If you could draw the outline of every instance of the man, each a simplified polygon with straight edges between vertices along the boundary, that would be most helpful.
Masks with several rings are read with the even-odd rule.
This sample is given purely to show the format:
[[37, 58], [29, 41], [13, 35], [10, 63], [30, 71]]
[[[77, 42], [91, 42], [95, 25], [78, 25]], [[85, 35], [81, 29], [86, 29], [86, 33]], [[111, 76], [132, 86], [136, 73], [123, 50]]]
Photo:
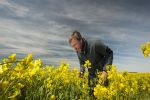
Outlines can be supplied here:
[[69, 42], [71, 46], [75, 49], [79, 59], [80, 65], [80, 71], [79, 76], [82, 77], [85, 70], [84, 66], [83, 66], [85, 62], [85, 61], [89, 60], [91, 64], [91, 68], [88, 68], [88, 71], [89, 75], [88, 73], [89, 84], [90, 86], [90, 80], [94, 80], [96, 77], [97, 70], [98, 71], [102, 71], [102, 72], [104, 76], [103, 81], [103, 85], [106, 86], [107, 84], [107, 80], [106, 82], [107, 78], [108, 74], [107, 75], [106, 67], [107, 65], [111, 65], [113, 60], [113, 52], [109, 47], [104, 45], [102, 42], [98, 41], [88, 41], [84, 38], [82, 36], [79, 31], [74, 31], [71, 35], [69, 39]]

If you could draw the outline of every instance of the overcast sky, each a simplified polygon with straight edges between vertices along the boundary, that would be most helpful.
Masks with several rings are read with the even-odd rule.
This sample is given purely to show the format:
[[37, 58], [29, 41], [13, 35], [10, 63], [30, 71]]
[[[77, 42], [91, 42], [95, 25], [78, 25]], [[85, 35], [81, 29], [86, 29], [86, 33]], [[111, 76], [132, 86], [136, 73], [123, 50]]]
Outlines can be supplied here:
[[70, 47], [68, 42], [68, 38], [72, 31], [76, 30], [80, 31], [85, 38], [93, 40], [101, 40], [114, 51], [114, 63], [118, 68], [120, 72], [125, 70], [135, 72], [150, 72], [150, 58], [144, 58], [144, 57], [140, 49], [140, 45], [145, 42], [150, 41], [150, 1], [148, 0], [0, 0], [0, 58], [6, 57], [12, 53], [16, 53], [18, 58], [22, 58], [29, 53], [33, 53], [35, 59], [37, 58], [41, 58], [45, 64], [49, 64], [57, 66], [61, 60], [63, 60], [70, 63], [71, 67], [75, 67], [79, 68], [78, 58], [74, 50]]

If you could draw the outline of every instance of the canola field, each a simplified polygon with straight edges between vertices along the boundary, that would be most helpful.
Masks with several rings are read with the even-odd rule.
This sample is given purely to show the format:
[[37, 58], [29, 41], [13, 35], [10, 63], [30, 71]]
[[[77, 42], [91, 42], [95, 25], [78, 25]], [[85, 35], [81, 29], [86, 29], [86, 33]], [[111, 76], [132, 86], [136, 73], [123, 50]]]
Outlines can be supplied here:
[[[108, 75], [109, 84], [106, 88], [102, 84], [102, 73], [98, 73], [99, 80], [97, 80], [97, 84], [94, 88], [90, 88], [88, 85], [88, 73], [85, 73], [84, 77], [82, 78], [78, 77], [79, 70], [77, 68], [69, 69], [70, 65], [68, 63], [62, 62], [61, 61], [60, 66], [56, 67], [52, 66], [43, 66], [42, 61], [39, 59], [33, 59], [32, 54], [30, 54], [25, 57], [21, 59], [17, 59], [16, 54], [12, 54], [7, 58], [3, 58], [0, 64], [0, 100], [150, 100], [150, 73], [139, 73], [119, 72], [117, 71], [117, 67], [114, 65], [112, 65], [110, 70], [107, 71]], [[90, 90], [94, 90], [92, 94], [89, 94]], [[143, 49], [144, 47], [143, 46], [142, 51], [147, 49]]]
[[[108, 86], [103, 86], [102, 83], [103, 76], [102, 73], [97, 73], [98, 78], [96, 81], [97, 83], [95, 87], [89, 87], [88, 82], [88, 73], [86, 72], [84, 73], [84, 77], [82, 77], [82, 78], [78, 76], [79, 70], [76, 68], [70, 69], [70, 65], [68, 63], [62, 62], [61, 61], [60, 66], [56, 67], [52, 66], [43, 66], [42, 61], [39, 59], [33, 59], [32, 54], [29, 54], [25, 57], [21, 59], [17, 59], [16, 54], [12, 54], [7, 58], [2, 58], [2, 59], [0, 63], [0, 100], [150, 100], [150, 72], [148, 73], [130, 73], [126, 71], [124, 72], [119, 72], [117, 71], [117, 67], [114, 65], [106, 67], [110, 70], [107, 70], [108, 76], [108, 82], [109, 82]], [[143, 54], [145, 57], [149, 57], [150, 51], [150, 42], [148, 42], [140, 46]], [[84, 67], [90, 68], [91, 66], [90, 61], [86, 61], [84, 65]]]

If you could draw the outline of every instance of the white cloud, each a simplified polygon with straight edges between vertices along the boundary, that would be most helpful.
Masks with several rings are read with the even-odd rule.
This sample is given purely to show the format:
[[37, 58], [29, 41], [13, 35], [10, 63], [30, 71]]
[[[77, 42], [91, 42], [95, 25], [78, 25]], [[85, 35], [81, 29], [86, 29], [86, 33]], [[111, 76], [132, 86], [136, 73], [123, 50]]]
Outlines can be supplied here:
[[[59, 25], [59, 24], [52, 21], [50, 22], [49, 20], [49, 26], [41, 26], [41, 29], [32, 28], [32, 23], [30, 28], [27, 28], [31, 25], [30, 24], [29, 22], [28, 26], [25, 24], [15, 20], [2, 19], [0, 25], [0, 36], [1, 34], [0, 41], [0, 45], [4, 45], [9, 48], [7, 49], [5, 49], [1, 48], [2, 52], [1, 53], [5, 54], [8, 52], [12, 52], [23, 53], [27, 54], [28, 53], [33, 53], [37, 55], [55, 54], [60, 55], [64, 55], [65, 57], [65, 51], [63, 54], [61, 50], [69, 50], [69, 44], [67, 44], [68, 40], [68, 39], [65, 34], [64, 36], [64, 31], [68, 31], [69, 29], [70, 28], [63, 29], [64, 27], [63, 25]], [[46, 33], [42, 31], [47, 30]], [[61, 45], [61, 43], [64, 43], [64, 45]], [[50, 27], [50, 29], [47, 28]], [[55, 59], [54, 57], [53, 59]]]
[[13, 2], [12, 0], [0, 0], [0, 6], [2, 6], [6, 9], [7, 8], [11, 11], [16, 15], [22, 17], [26, 16], [29, 11], [30, 10], [26, 7], [25, 7]]
[[[133, 13], [125, 11], [121, 6], [111, 6], [111, 4], [108, 8], [104, 5], [93, 5], [87, 2], [82, 5], [77, 3], [71, 2], [60, 3], [62, 10], [59, 9], [59, 3], [57, 4], [57, 1], [53, 1], [54, 3], [46, 5], [41, 1], [37, 1], [42, 7], [37, 8], [37, 4], [30, 4], [30, 7], [27, 6], [30, 1], [26, 3], [26, 7], [14, 1], [8, 0], [0, 0], [0, 8], [4, 9], [8, 9], [10, 11], [4, 10], [7, 13], [13, 14], [13, 16], [26, 17], [25, 19], [19, 19], [11, 18], [12, 16], [8, 18], [0, 18], [1, 23], [0, 24], [0, 44], [4, 45], [10, 49], [6, 49], [1, 48], [1, 53], [5, 53], [16, 52], [21, 54], [24, 53], [28, 53], [32, 52], [40, 56], [47, 55], [50, 57], [42, 57], [46, 62], [50, 62], [57, 63], [63, 59], [70, 62], [74, 66], [78, 65], [78, 60], [76, 55], [74, 51], [68, 51], [72, 49], [67, 43], [68, 37], [73, 29], [79, 28], [86, 33], [87, 32], [88, 34], [84, 34], [90, 38], [97, 39], [104, 39], [112, 41], [111, 46], [114, 47], [115, 57], [115, 62], [120, 69], [126, 69], [130, 71], [141, 71], [139, 70], [145, 71], [150, 70], [148, 67], [144, 67], [142, 68], [136, 65], [144, 66], [149, 66], [150, 63], [144, 62], [142, 58], [135, 58], [138, 57], [142, 57], [139, 53], [139, 47], [140, 43], [144, 42], [149, 40], [149, 36], [146, 32], [145, 27], [149, 26], [149, 18], [137, 12]], [[95, 34], [88, 33], [89, 31], [96, 31], [97, 33]], [[135, 65], [138, 68], [131, 67]], [[33, 7], [32, 11], [28, 8], [32, 8]], [[98, 33], [103, 31], [105, 33]], [[56, 7], [55, 3], [58, 5]], [[53, 7], [46, 7], [51, 6]]]

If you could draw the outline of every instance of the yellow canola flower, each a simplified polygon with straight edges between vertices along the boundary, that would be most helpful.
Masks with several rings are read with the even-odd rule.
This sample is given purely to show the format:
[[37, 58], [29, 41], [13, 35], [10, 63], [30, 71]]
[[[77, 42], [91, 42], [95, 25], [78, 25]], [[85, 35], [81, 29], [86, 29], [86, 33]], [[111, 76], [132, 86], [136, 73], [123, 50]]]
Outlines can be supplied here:
[[149, 47], [150, 49], [150, 42], [147, 42], [147, 47]]
[[97, 87], [94, 88], [94, 95], [96, 98], [99, 92], [99, 89], [101, 86], [99, 84], [95, 86]]
[[2, 87], [5, 88], [7, 88], [9, 84], [9, 82], [7, 81], [3, 81], [2, 83]]
[[12, 61], [16, 61], [16, 54], [11, 54], [8, 58]]
[[60, 64], [59, 68], [63, 68], [64, 69], [65, 67], [65, 72], [69, 67], [70, 65], [64, 61], [62, 60], [60, 63]]
[[19, 65], [15, 67], [14, 70], [18, 72], [21, 72], [23, 70], [23, 66]]
[[125, 87], [123, 83], [120, 83], [120, 89], [124, 88]]
[[37, 66], [41, 66], [42, 64], [42, 63], [41, 59], [36, 60], [34, 62], [34, 66], [36, 67]]
[[144, 54], [144, 57], [147, 57], [145, 58], [149, 57], [148, 54]]
[[145, 45], [141, 45], [141, 50], [144, 51], [145, 51], [146, 47]]
[[15, 73], [16, 78], [23, 78], [23, 74], [19, 72]]
[[20, 93], [20, 88], [19, 90], [15, 90], [13, 94], [7, 98], [13, 99], [11, 98], [16, 98], [16, 95], [17, 97]]
[[36, 73], [39, 69], [39, 67], [35, 67], [37, 68], [33, 68], [31, 71], [30, 73], [29, 71], [29, 76], [31, 77], [36, 74]]
[[23, 88], [25, 86], [23, 84], [19, 83], [17, 83], [17, 89]]
[[51, 95], [50, 100], [56, 100], [56, 99], [55, 95]]
[[86, 68], [91, 68], [91, 64], [90, 60], [86, 60], [84, 65], [82, 65]]
[[28, 55], [25, 59], [25, 64], [27, 64], [33, 60], [33, 55], [32, 54], [28, 54]]
[[0, 64], [0, 74], [4, 73], [3, 72], [2, 66]]
[[[104, 98], [108, 98], [109, 89], [105, 87], [98, 84], [94, 89], [94, 96], [97, 97], [98, 100], [103, 98], [104, 97]], [[102, 96], [103, 96], [103, 97], [102, 97]]]
[[148, 57], [150, 53], [150, 42], [148, 42], [144, 45], [141, 45], [141, 49], [145, 57]]
[[5, 65], [1, 68], [3, 68], [3, 71], [7, 71], [8, 70], [8, 66]]
[[128, 86], [125, 90], [126, 93], [129, 93], [130, 91], [130, 87]]
[[101, 90], [102, 93], [106, 93], [107, 92], [107, 88], [106, 87], [102, 87]]
[[148, 52], [150, 51], [146, 50], [145, 49], [144, 54], [148, 55], [150, 53]]

